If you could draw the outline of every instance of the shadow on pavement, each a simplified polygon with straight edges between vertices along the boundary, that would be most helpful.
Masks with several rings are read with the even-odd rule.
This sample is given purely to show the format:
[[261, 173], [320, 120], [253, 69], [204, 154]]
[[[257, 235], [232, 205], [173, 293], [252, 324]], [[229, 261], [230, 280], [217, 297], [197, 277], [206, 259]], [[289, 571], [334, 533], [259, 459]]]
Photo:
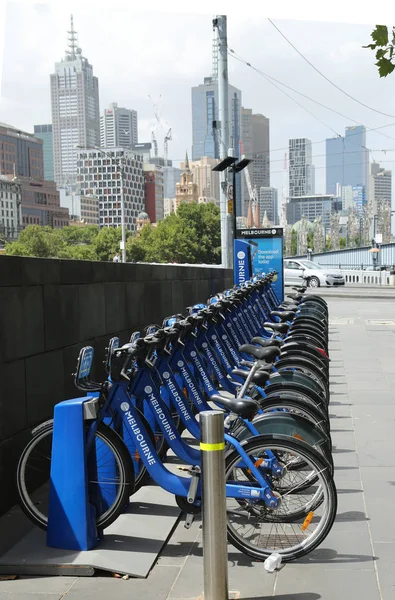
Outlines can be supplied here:
[[176, 506], [167, 506], [159, 505], [154, 503], [146, 502], [137, 502], [133, 503], [133, 500], [127, 511], [130, 514], [145, 514], [163, 516], [177, 517], [180, 513], [180, 509]]
[[284, 594], [273, 596], [274, 595], [266, 596], [268, 595], [262, 596], [257, 596], [245, 598], [244, 596], [241, 600], [318, 600], [321, 598], [321, 594], [306, 592], [301, 593]]
[[343, 554], [339, 553], [335, 550], [326, 548], [321, 548], [314, 551], [309, 555], [298, 560], [299, 564], [348, 564], [366, 562], [372, 562], [378, 560], [378, 557], [369, 555], [347, 554]]
[[365, 513], [364, 513], [360, 511], [347, 511], [342, 513], [338, 513], [336, 517], [336, 522], [347, 522], [366, 521], [370, 520], [370, 519], [366, 517]]

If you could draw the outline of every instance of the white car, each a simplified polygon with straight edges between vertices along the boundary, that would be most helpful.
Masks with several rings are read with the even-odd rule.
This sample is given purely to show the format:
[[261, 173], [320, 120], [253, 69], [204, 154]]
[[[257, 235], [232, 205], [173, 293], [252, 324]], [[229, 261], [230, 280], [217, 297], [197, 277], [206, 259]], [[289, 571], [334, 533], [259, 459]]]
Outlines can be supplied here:
[[303, 285], [305, 279], [307, 282], [308, 286], [314, 288], [327, 285], [328, 286], [345, 285], [345, 279], [342, 273], [338, 270], [331, 267], [323, 267], [319, 264], [308, 260], [292, 259], [284, 259], [284, 286], [292, 286]]

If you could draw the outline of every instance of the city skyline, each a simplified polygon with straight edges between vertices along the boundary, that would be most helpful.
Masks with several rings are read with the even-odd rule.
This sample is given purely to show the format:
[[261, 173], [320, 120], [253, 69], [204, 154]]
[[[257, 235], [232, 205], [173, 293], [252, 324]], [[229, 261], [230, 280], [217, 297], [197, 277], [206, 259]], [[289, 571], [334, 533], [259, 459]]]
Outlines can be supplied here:
[[[284, 153], [290, 137], [308, 137], [312, 140], [313, 160], [316, 170], [316, 193], [325, 193], [325, 140], [332, 135], [330, 130], [340, 133], [358, 117], [366, 126], [369, 147], [373, 150], [391, 148], [394, 142], [372, 129], [391, 123], [391, 119], [381, 116], [361, 107], [326, 85], [323, 94], [317, 83], [323, 81], [293, 52], [264, 19], [259, 24], [252, 21], [237, 23], [235, 19], [228, 18], [229, 45], [257, 66], [290, 85], [346, 115], [347, 119], [319, 107], [310, 101], [303, 100], [303, 104], [319, 118], [323, 119], [328, 126], [321, 124], [273, 87], [264, 79], [240, 63], [229, 58], [230, 83], [243, 92], [243, 106], [253, 106], [254, 112], [263, 114], [271, 120], [271, 186], [282, 190]], [[165, 46], [162, 57], [157, 57], [154, 51], [148, 49], [143, 64], [128, 65], [126, 82], [108, 69], [108, 61], [100, 58], [98, 41], [92, 34], [95, 18], [91, 20], [92, 25], [88, 28], [86, 12], [75, 11], [75, 23], [86, 54], [100, 80], [100, 109], [115, 101], [121, 106], [136, 109], [139, 114], [139, 140], [147, 141], [155, 120], [153, 107], [149, 95], [156, 100], [162, 93], [161, 110], [163, 117], [173, 128], [173, 140], [169, 145], [169, 157], [177, 164], [183, 160], [185, 148], [191, 149], [190, 89], [211, 72], [211, 15], [158, 15], [151, 19], [153, 34], [166, 27], [177, 32], [184, 25], [189, 34], [184, 36], [181, 29], [177, 38]], [[353, 94], [372, 106], [385, 110], [386, 99], [395, 88], [394, 79], [379, 80], [375, 68], [361, 47], [369, 37], [370, 27], [283, 21], [278, 24], [301, 50], [329, 76], [348, 91], [352, 80]], [[17, 120], [4, 117], [18, 110], [23, 95], [14, 96], [19, 84], [10, 71], [9, 57], [24, 30], [24, 21], [39, 18], [39, 30], [51, 24], [60, 35], [56, 45], [64, 49], [69, 16], [52, 8], [39, 11], [29, 7], [22, 20], [17, 6], [9, 6], [7, 16], [3, 77], [2, 119], [16, 126], [33, 131], [33, 123], [48, 123], [48, 94], [46, 116], [40, 102], [30, 107], [27, 128], [25, 111], [19, 111]], [[16, 72], [27, 71], [29, 62], [19, 43], [16, 54]], [[173, 62], [170, 76], [167, 68], [158, 79], [159, 70], [175, 51], [186, 50], [186, 55]], [[390, 159], [393, 154], [377, 152], [376, 160], [386, 169], [391, 169], [395, 163]], [[49, 45], [45, 52], [45, 60], [51, 63], [50, 74], [59, 51]], [[267, 35], [267, 44], [257, 52], [259, 26]], [[263, 68], [265, 52], [275, 47], [275, 53], [269, 64]], [[322, 48], [324, 39], [333, 40], [330, 52], [325, 53]], [[38, 60], [40, 67], [37, 74], [48, 90], [48, 82], [44, 81], [42, 61]], [[43, 58], [41, 46], [37, 42], [32, 56]], [[191, 48], [199, 37], [199, 52], [191, 53]], [[385, 127], [381, 132], [392, 136], [395, 128]], [[117, 41], [113, 51], [114, 56], [121, 45]], [[304, 81], [300, 80], [300, 73], [309, 75]], [[375, 85], [365, 85], [368, 77]], [[295, 99], [301, 100], [299, 95], [292, 93]], [[153, 89], [151, 84], [154, 79], [157, 83]], [[14, 97], [14, 108], [9, 107]], [[175, 122], [175, 110], [179, 116]]]

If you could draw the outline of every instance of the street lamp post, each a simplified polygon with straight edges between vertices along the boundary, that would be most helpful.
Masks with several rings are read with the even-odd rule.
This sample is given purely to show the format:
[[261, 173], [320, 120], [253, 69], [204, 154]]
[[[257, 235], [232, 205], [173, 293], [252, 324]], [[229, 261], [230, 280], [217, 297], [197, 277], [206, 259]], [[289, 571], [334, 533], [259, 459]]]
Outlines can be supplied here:
[[212, 171], [222, 172], [228, 169], [232, 174], [232, 182], [233, 192], [232, 196], [233, 228], [233, 235], [232, 235], [229, 243], [233, 245], [233, 241], [236, 237], [237, 225], [236, 198], [236, 173], [239, 173], [243, 170], [249, 165], [252, 160], [244, 158], [238, 162], [236, 157], [228, 156], [212, 169]]
[[125, 263], [126, 261], [126, 241], [125, 218], [124, 195], [123, 174], [124, 176], [124, 161], [123, 163], [124, 156], [118, 158], [114, 157], [108, 152], [105, 151], [101, 148], [93, 146], [87, 146], [77, 145], [76, 148], [86, 150], [94, 150], [99, 152], [111, 160], [111, 162], [114, 162], [117, 167], [117, 171], [120, 177], [120, 186], [121, 208], [121, 240], [122, 262]]

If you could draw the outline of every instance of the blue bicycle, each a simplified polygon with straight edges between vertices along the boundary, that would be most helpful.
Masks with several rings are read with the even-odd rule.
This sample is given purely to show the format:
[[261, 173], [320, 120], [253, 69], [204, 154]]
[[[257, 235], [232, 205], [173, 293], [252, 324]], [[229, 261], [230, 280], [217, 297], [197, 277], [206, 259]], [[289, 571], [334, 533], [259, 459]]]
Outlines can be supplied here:
[[[329, 465], [321, 455], [305, 442], [282, 435], [259, 435], [240, 442], [227, 433], [226, 481], [228, 536], [234, 546], [254, 559], [264, 559], [274, 551], [281, 552], [284, 561], [293, 560], [306, 554], [322, 543], [332, 527], [336, 512], [336, 492]], [[190, 515], [201, 512], [200, 453], [182, 439], [173, 425], [170, 412], [160, 400], [156, 390], [143, 376], [139, 388], [143, 388], [145, 402], [149, 404], [162, 426], [166, 441], [175, 453], [185, 459], [189, 477], [181, 477], [168, 470], [156, 452], [155, 444], [142, 413], [131, 399], [131, 388], [135, 375], [134, 363], [146, 358], [148, 346], [135, 344], [116, 349], [112, 357], [111, 380], [100, 386], [99, 404], [100, 410], [99, 418], [86, 424], [87, 447], [95, 447], [97, 459], [97, 479], [90, 484], [99, 487], [103, 504], [97, 516], [97, 525], [101, 530], [113, 522], [123, 510], [134, 490], [134, 472], [132, 459], [117, 431], [103, 422], [110, 417], [119, 421], [131, 437], [145, 467], [154, 481], [164, 489], [175, 495], [179, 505]], [[43, 461], [42, 442], [46, 440], [48, 447], [50, 424], [44, 424], [35, 434], [22, 455], [17, 473], [20, 492], [26, 487], [27, 466], [35, 453]], [[44, 505], [35, 503], [30, 495], [27, 504], [22, 506], [32, 520], [45, 530], [47, 523]], [[93, 350], [87, 346], [80, 354], [76, 378], [89, 383], [89, 366], [93, 358]], [[257, 409], [256, 402], [247, 399], [233, 402], [232, 413], [248, 419], [253, 417]], [[293, 461], [301, 466], [292, 470]], [[45, 459], [50, 459], [50, 450]]]

